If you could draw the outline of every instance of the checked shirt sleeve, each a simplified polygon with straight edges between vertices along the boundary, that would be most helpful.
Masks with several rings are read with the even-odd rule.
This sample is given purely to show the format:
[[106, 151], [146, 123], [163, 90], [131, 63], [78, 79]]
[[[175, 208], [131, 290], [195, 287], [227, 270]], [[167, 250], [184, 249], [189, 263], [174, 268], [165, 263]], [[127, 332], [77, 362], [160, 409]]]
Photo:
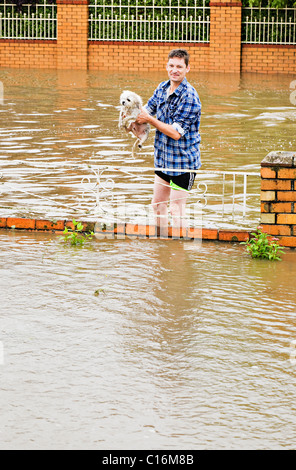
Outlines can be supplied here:
[[157, 91], [155, 91], [153, 96], [150, 98], [145, 106], [146, 111], [152, 116], [156, 114], [157, 106]]
[[145, 106], [146, 111], [151, 115], [153, 116], [156, 115], [159, 98], [161, 94], [161, 88], [160, 88], [162, 84], [160, 84], [154, 92], [153, 96], [150, 98]]
[[184, 96], [172, 117], [173, 122], [173, 126], [182, 136], [186, 134], [192, 128], [192, 124], [196, 123], [197, 125], [199, 124], [201, 109], [201, 104], [199, 98], [194, 93], [189, 93]]

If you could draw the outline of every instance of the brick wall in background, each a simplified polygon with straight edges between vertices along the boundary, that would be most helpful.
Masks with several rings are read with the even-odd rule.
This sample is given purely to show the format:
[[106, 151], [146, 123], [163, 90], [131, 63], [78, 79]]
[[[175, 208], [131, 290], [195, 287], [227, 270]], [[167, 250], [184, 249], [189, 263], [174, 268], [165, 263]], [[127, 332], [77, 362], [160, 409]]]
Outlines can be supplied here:
[[88, 0], [57, 0], [57, 22], [58, 26], [57, 47], [57, 69], [87, 69], [88, 59]]
[[207, 71], [209, 66], [209, 45], [204, 43], [198, 45], [194, 44], [166, 43], [145, 43], [133, 42], [129, 43], [125, 42], [114, 42], [106, 41], [104, 42], [92, 41], [89, 43], [88, 66], [90, 70], [122, 70], [127, 69], [131, 71], [156, 71], [163, 70], [166, 62], [169, 51], [174, 48], [186, 48], [190, 55], [190, 63], [192, 70]]
[[235, 0], [231, 0], [225, 1], [223, 0], [219, 2], [210, 2], [211, 11], [210, 22], [210, 56], [209, 71], [234, 72], [240, 72], [241, 50], [241, 19], [242, 3]]
[[120, 70], [124, 68], [135, 71], [140, 70], [146, 71], [163, 70], [169, 49], [180, 47], [186, 47], [190, 52], [192, 70], [197, 71], [231, 72], [296, 73], [296, 46], [286, 46], [241, 44], [241, 3], [236, 0], [220, 1], [210, 3], [211, 10], [210, 43], [191, 44], [167, 43], [114, 42], [88, 41], [88, 0], [57, 0], [58, 35], [56, 41], [38, 40], [0, 40], [0, 67], [37, 68], [47, 68], [91, 70]]
[[244, 44], [242, 48], [242, 53], [241, 72], [278, 73], [296, 73], [296, 46], [292, 45], [266, 45]]
[[57, 41], [37, 40], [8, 40], [0, 39], [0, 67], [27, 68], [55, 69], [57, 66]]

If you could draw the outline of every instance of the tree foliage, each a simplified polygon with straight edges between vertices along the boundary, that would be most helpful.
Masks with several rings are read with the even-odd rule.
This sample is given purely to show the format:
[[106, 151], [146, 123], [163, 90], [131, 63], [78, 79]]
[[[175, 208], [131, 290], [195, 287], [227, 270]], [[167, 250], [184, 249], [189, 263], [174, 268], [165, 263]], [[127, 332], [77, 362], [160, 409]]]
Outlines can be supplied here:
[[[39, 0], [9, 0], [9, 3], [12, 4], [16, 5], [18, 13], [19, 12], [23, 11], [22, 10], [23, 5], [30, 5], [34, 6], [39, 3]], [[55, 3], [56, 0], [47, 0], [48, 5], [49, 4], [51, 4]]]
[[[286, 8], [284, 7], [292, 8], [296, 6], [296, 0], [242, 0], [243, 6], [247, 7], [250, 6], [258, 7], [260, 6], [265, 7], [269, 6], [273, 8]], [[9, 0], [9, 3], [16, 5], [18, 11], [21, 11], [24, 4], [36, 5], [41, 0]], [[171, 0], [170, 4], [173, 6], [175, 5], [182, 4], [190, 6], [195, 6], [196, 0], [179, 0]], [[154, 4], [160, 6], [167, 6], [169, 2], [168, 0], [154, 0]], [[146, 5], [152, 5], [153, 0], [146, 0]], [[47, 4], [53, 4], [57, 0], [47, 0]], [[94, 4], [96, 0], [89, 0], [89, 4]], [[113, 5], [119, 3], [119, 1], [113, 0]], [[205, 1], [206, 6], [208, 6], [210, 0]], [[129, 2], [132, 4], [136, 4], [136, 0]], [[125, 3], [123, 0], [122, 2], [123, 6]], [[137, 3], [142, 3], [138, 0]], [[201, 0], [200, 7], [203, 1]]]
[[296, 5], [296, 1], [294, 0], [243, 0], [243, 6], [248, 7], [248, 6], [252, 7], [268, 7], [275, 8], [279, 9], [288, 7], [289, 8], [294, 8]]

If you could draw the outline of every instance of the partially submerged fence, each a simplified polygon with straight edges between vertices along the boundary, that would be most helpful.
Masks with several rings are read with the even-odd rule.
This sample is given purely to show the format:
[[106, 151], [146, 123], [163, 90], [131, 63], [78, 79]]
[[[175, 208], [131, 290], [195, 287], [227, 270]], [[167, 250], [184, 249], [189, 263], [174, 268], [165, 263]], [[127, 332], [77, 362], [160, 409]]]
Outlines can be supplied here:
[[[185, 218], [190, 226], [202, 226], [210, 228], [217, 228], [232, 229], [240, 227], [254, 227], [259, 223], [260, 217], [260, 173], [253, 172], [233, 171], [197, 170], [194, 188], [189, 192], [187, 201]], [[152, 199], [152, 185], [154, 178], [154, 168], [146, 167], [137, 168], [124, 166], [110, 167], [100, 166], [95, 170], [96, 180], [94, 185], [88, 187], [88, 191], [92, 190], [95, 202], [94, 211], [101, 221], [118, 222], [129, 222], [145, 224], [153, 224], [155, 220]], [[122, 174], [127, 178], [121, 181]], [[134, 187], [131, 195], [128, 190]], [[179, 198], [183, 197], [182, 190]]]
[[[43, 218], [64, 218], [79, 217], [85, 220], [93, 220], [105, 223], [129, 223], [149, 225], [154, 224], [155, 220], [152, 199], [154, 176], [154, 167], [109, 166], [89, 164], [81, 165], [41, 163], [37, 161], [24, 164], [23, 168], [24, 180], [15, 181], [13, 172], [7, 170], [0, 174], [1, 182], [0, 188], [2, 204], [2, 212], [1, 216], [8, 217], [19, 215], [25, 216], [30, 213]], [[254, 228], [259, 223], [260, 215], [260, 173], [237, 171], [216, 171], [198, 170], [194, 187], [188, 194], [186, 216], [189, 226], [203, 225], [208, 228]], [[72, 171], [75, 184], [75, 193], [67, 193], [62, 189], [55, 187], [56, 197], [51, 196], [52, 190], [50, 177], [53, 172], [61, 174], [67, 171]], [[26, 185], [26, 175], [38, 171], [38, 181]], [[49, 188], [42, 192], [41, 188]], [[180, 198], [184, 197], [180, 190]]]
[[[47, 162], [43, 166], [37, 161], [28, 163], [32, 170], [43, 170], [45, 179], [52, 168], [54, 172], [72, 169], [80, 172], [80, 194], [75, 201], [71, 194], [69, 204], [58, 195], [54, 198], [43, 194], [46, 185], [42, 185], [42, 191], [30, 183], [30, 189], [25, 189], [21, 182], [9, 181], [9, 173], [1, 174], [2, 183], [0, 187], [3, 201], [8, 207], [2, 206], [0, 217], [0, 229], [53, 230], [61, 231], [66, 227], [73, 230], [73, 224], [69, 218], [73, 216], [84, 219], [84, 230], [96, 227], [97, 236], [111, 238], [129, 236], [146, 236], [154, 238], [160, 235], [173, 238], [203, 238], [216, 240], [235, 241], [248, 239], [250, 230], [254, 232], [260, 220], [263, 230], [267, 233], [279, 237], [281, 245], [296, 248], [296, 215], [294, 211], [295, 199], [296, 161], [296, 152], [270, 152], [261, 163], [261, 174], [253, 172], [219, 171], [197, 171], [196, 185], [190, 196], [187, 215], [192, 216], [187, 230], [174, 231], [172, 227], [164, 233], [158, 233], [154, 224], [151, 197], [154, 168], [117, 166], [59, 164]], [[13, 193], [18, 193], [20, 204], [29, 206], [30, 213], [21, 214], [20, 207], [8, 206], [8, 200]], [[46, 209], [55, 212], [55, 217], [43, 211]], [[261, 182], [261, 210], [258, 202]], [[38, 207], [38, 199], [43, 206], [41, 213]]]

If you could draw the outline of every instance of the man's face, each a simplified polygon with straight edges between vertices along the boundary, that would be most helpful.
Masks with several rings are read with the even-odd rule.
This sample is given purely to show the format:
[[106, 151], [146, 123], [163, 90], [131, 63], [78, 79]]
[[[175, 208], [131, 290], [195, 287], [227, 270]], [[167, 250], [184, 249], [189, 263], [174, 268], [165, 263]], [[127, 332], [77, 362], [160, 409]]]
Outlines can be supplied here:
[[173, 82], [177, 83], [181, 83], [185, 77], [186, 73], [190, 70], [190, 65], [186, 66], [185, 62], [183, 58], [173, 57], [175, 58], [170, 58], [167, 64], [166, 68], [168, 73], [169, 79]]

